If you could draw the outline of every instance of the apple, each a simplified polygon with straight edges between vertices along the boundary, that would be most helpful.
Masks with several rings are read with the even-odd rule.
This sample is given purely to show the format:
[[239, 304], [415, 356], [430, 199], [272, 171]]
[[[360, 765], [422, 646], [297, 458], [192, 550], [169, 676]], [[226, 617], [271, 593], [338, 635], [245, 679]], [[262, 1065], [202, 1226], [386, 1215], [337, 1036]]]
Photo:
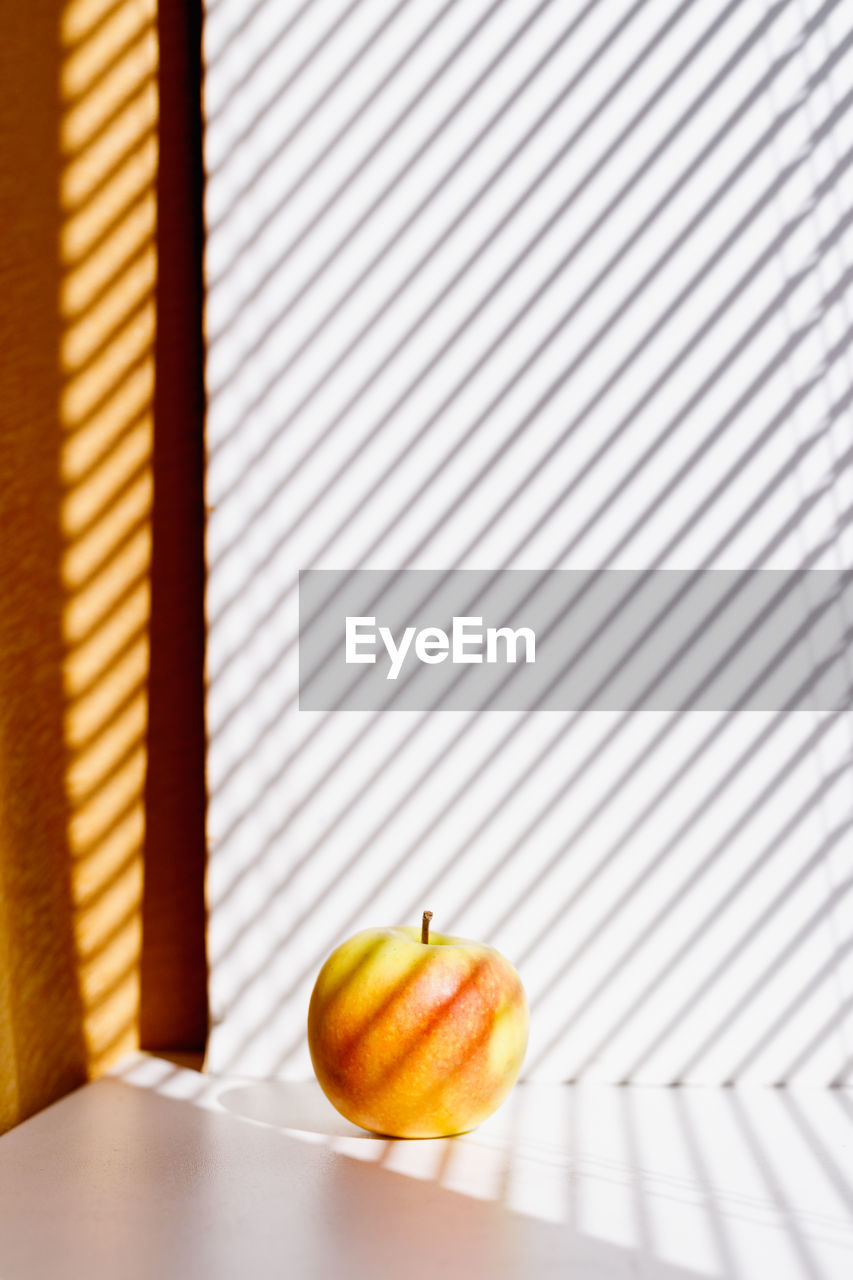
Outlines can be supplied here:
[[316, 980], [308, 1010], [308, 1041], [315, 1074], [325, 1094], [343, 1116], [365, 1129], [387, 1136], [418, 1138], [448, 1136], [470, 1130], [492, 1113], [505, 1098], [519, 1074], [527, 1044], [529, 1021], [527, 1001], [518, 973], [498, 951], [477, 942], [429, 932], [430, 912], [425, 912], [421, 929], [405, 926], [362, 930], [337, 948], [327, 959]]

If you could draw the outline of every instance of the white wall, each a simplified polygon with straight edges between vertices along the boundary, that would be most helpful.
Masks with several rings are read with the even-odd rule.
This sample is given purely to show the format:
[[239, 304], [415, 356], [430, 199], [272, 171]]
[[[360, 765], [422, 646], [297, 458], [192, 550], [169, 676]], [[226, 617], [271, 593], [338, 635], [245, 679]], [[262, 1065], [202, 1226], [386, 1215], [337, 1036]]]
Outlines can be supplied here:
[[833, 1080], [853, 1070], [853, 868], [850, 714], [299, 713], [296, 700], [297, 570], [309, 567], [853, 567], [851, 363], [853, 240], [853, 8], [844, 0], [636, 0], [302, 0], [208, 0], [206, 22], [208, 370], [210, 896], [214, 1070], [305, 1075], [304, 1015], [314, 975], [329, 949], [357, 928], [415, 920], [429, 906], [439, 928], [492, 942], [518, 964], [533, 1007], [528, 1074], [547, 1078]]

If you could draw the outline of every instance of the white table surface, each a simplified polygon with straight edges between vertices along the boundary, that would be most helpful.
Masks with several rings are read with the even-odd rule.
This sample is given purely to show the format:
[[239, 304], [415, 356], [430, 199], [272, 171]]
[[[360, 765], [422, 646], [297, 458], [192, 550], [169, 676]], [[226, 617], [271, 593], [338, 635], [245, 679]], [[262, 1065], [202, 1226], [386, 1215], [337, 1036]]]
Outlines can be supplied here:
[[465, 1277], [469, 1280], [550, 1276], [591, 1278], [728, 1276], [751, 1280], [849, 1280], [853, 1275], [853, 1093], [837, 1090], [806, 1091], [519, 1085], [495, 1117], [468, 1136], [442, 1141], [396, 1142], [370, 1137], [339, 1118], [313, 1083], [260, 1083], [201, 1075], [140, 1054], [123, 1062], [109, 1077], [76, 1092], [0, 1139], [0, 1277], [4, 1280], [156, 1280], [231, 1280], [235, 1277]]

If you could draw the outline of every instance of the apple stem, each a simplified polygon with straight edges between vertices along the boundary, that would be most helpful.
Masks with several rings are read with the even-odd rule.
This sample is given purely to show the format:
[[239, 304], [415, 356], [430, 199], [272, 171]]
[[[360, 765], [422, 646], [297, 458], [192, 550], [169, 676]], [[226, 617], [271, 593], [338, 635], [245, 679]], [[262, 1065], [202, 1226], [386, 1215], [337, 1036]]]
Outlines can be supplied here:
[[429, 923], [433, 916], [432, 911], [424, 911], [422, 919], [421, 942], [428, 945], [429, 939]]

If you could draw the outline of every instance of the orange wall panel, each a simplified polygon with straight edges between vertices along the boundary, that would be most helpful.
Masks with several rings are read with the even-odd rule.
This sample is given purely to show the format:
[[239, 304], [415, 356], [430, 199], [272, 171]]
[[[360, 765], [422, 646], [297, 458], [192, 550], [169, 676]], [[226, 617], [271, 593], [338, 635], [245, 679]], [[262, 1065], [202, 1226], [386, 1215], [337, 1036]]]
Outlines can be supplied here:
[[[186, 564], [188, 608], [174, 621], [164, 611], [162, 587], [152, 591], [158, 285], [158, 34], [156, 0], [46, 0], [24, 7], [4, 0], [0, 82], [3, 155], [0, 164], [0, 339], [4, 356], [0, 366], [0, 519], [0, 1082], [0, 1131], [139, 1045], [146, 807], [157, 810], [159, 825], [155, 865], [180, 860], [190, 822], [203, 831], [203, 766], [188, 767], [194, 794], [169, 803], [184, 816], [172, 838], [163, 839], [162, 769], [149, 776], [152, 653], [152, 597], [158, 600], [158, 644], [179, 654], [170, 666], [157, 662], [156, 705], [175, 705], [174, 720], [158, 712], [160, 732], [170, 743], [188, 716], [187, 752], [203, 760], [201, 708], [202, 618], [189, 612], [201, 594], [201, 530], [190, 529], [177, 561]], [[192, 968], [195, 1024], [170, 1027], [172, 1042], [198, 1042], [204, 1031], [203, 837], [191, 851], [198, 871], [164, 907], [159, 949], [175, 934], [189, 938], [193, 953], [170, 974], [153, 953], [155, 983], [148, 1001], [156, 1036], [158, 1002]], [[200, 462], [179, 466], [177, 495], [165, 422], [156, 465], [174, 482], [159, 518], [161, 529], [171, 507], [200, 512], [200, 490], [201, 403], [180, 427], [172, 448]], [[169, 681], [199, 693], [172, 697]], [[158, 905], [148, 902], [147, 915], [158, 922]]]

